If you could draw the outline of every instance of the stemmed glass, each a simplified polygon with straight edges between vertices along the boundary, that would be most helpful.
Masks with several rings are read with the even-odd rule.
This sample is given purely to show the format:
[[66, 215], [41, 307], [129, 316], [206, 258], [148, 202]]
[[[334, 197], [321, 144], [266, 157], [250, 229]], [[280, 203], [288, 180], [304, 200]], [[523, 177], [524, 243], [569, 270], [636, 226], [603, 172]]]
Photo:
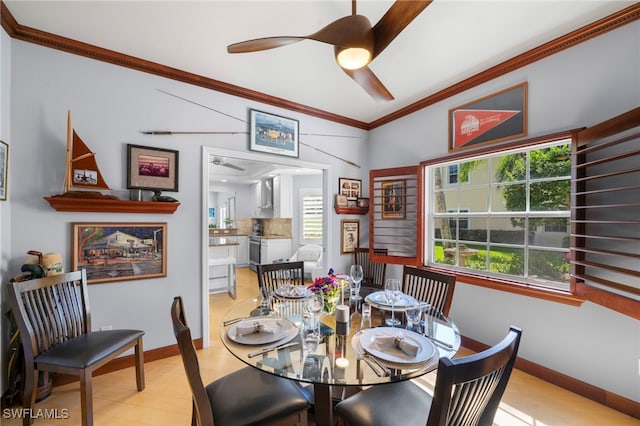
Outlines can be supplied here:
[[315, 329], [319, 328], [318, 319], [318, 313], [322, 312], [323, 306], [323, 296], [317, 293], [311, 293], [306, 299], [305, 309], [311, 316], [310, 320], [313, 327]]
[[351, 265], [350, 270], [351, 285], [350, 286], [350, 300], [358, 300], [362, 298], [359, 294], [360, 290], [360, 284], [363, 278], [363, 272], [362, 265], [357, 265], [353, 264], [355, 265]]
[[392, 306], [392, 316], [385, 321], [386, 325], [393, 327], [401, 326], [401, 321], [395, 318], [395, 303], [399, 300], [402, 293], [401, 290], [400, 280], [396, 279], [387, 279], [385, 282], [385, 295], [387, 299], [391, 302]]

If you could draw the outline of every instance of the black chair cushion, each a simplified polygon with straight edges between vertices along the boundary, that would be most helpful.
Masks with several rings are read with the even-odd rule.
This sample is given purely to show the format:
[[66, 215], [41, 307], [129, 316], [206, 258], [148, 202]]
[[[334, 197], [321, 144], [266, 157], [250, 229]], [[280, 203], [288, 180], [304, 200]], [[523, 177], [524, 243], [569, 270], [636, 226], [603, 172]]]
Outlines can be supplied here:
[[377, 385], [354, 395], [337, 404], [335, 408], [336, 414], [343, 418], [347, 424], [355, 426], [361, 425], [380, 426], [396, 425], [409, 426], [426, 426], [432, 400], [431, 396], [410, 381], [404, 381], [382, 385]]
[[90, 332], [79, 336], [56, 345], [47, 351], [40, 354], [34, 360], [36, 364], [40, 364], [60, 366], [68, 368], [87, 368], [109, 356], [115, 351], [133, 342], [143, 335], [145, 331], [135, 330], [107, 330]]
[[260, 424], [266, 421], [277, 419], [285, 415], [293, 414], [309, 407], [309, 402], [294, 381], [274, 376], [260, 371], [252, 367], [244, 367], [209, 384], [206, 389], [211, 405], [214, 418], [214, 424], [227, 426]]

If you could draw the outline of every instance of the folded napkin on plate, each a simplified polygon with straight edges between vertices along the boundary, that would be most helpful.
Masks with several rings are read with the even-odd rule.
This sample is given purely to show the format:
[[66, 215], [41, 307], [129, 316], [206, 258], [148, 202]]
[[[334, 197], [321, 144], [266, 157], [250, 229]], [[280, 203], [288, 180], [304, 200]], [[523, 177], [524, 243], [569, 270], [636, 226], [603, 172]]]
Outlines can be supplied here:
[[308, 291], [306, 287], [302, 286], [291, 286], [284, 291], [285, 295], [291, 297], [301, 297], [306, 295]]
[[264, 322], [258, 321], [253, 321], [240, 324], [236, 327], [236, 335], [240, 336], [245, 335], [257, 333], [269, 333], [273, 334], [277, 332], [277, 324], [269, 324]]
[[385, 336], [377, 335], [374, 340], [381, 349], [388, 349], [395, 348], [399, 349], [405, 353], [410, 356], [415, 357], [420, 349], [419, 346], [409, 341], [403, 337], [398, 335], [394, 336]]

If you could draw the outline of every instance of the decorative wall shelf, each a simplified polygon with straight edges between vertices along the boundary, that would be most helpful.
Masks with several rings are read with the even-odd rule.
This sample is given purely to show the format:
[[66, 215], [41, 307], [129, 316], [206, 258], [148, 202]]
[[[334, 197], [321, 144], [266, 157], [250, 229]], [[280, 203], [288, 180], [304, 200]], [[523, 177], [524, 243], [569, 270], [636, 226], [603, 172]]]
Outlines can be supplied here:
[[134, 213], [157, 214], [173, 214], [181, 203], [175, 202], [135, 201], [112, 199], [88, 198], [78, 198], [70, 197], [52, 196], [43, 198], [57, 211], [74, 212], [95, 212], [118, 213]]
[[334, 208], [337, 214], [350, 214], [363, 215], [368, 214], [369, 210], [369, 207], [346, 206], [334, 206]]

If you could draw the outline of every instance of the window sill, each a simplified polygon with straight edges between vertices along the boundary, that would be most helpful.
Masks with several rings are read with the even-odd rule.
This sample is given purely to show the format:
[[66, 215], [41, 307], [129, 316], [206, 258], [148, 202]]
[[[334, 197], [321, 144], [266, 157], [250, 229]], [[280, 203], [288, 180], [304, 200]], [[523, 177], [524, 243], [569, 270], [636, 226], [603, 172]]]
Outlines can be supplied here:
[[452, 273], [457, 276], [457, 281], [492, 289], [502, 291], [564, 304], [572, 306], [581, 306], [585, 299], [565, 291], [555, 290], [534, 286], [529, 284], [519, 283], [514, 281], [502, 280], [490, 277], [466, 273], [455, 270], [429, 266], [427, 266], [431, 269], [451, 274]]

